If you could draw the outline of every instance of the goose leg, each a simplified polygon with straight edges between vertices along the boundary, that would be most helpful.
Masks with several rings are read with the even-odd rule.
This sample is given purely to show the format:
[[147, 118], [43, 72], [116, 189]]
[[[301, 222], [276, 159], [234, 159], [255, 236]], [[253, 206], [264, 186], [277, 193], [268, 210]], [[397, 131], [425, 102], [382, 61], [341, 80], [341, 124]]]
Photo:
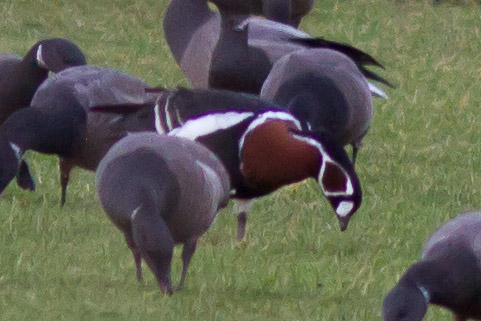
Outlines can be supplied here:
[[60, 178], [61, 186], [61, 206], [63, 207], [66, 201], [66, 192], [67, 186], [69, 181], [70, 173], [74, 166], [67, 160], [63, 158], [60, 158], [59, 161]]
[[145, 210], [143, 205], [132, 217], [132, 225], [133, 239], [139, 250], [141, 256], [150, 268], [156, 277], [161, 291], [170, 295], [172, 294], [172, 288], [170, 276], [170, 266], [173, 254], [174, 241], [166, 223], [157, 212]]
[[197, 237], [195, 237], [190, 239], [184, 244], [182, 253], [183, 267], [181, 277], [179, 284], [175, 290], [178, 291], [183, 289], [185, 280], [187, 273], [188, 267], [190, 263], [192, 257], [196, 249], [197, 245]]
[[249, 213], [251, 209], [253, 204], [253, 200], [234, 200], [235, 202], [234, 201], [233, 211], [237, 214], [238, 222], [237, 237], [237, 241], [240, 242], [242, 241], [245, 235], [246, 229], [246, 224], [248, 213]]

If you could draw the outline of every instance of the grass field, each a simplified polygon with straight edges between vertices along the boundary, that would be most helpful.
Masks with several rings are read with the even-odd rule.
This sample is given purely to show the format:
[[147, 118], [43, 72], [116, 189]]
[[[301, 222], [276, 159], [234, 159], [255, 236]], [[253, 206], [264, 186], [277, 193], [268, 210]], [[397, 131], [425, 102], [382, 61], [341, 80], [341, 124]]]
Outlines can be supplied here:
[[[345, 233], [339, 232], [337, 220], [313, 180], [288, 187], [256, 203], [249, 221], [247, 237], [241, 245], [235, 242], [236, 218], [226, 208], [202, 240], [192, 262], [184, 290], [169, 297], [161, 295], [150, 271], [144, 267], [146, 279], [143, 285], [136, 282], [133, 261], [121, 235], [103, 213], [95, 193], [94, 174], [78, 170], [73, 173], [66, 207], [59, 208], [60, 190], [56, 158], [32, 153], [26, 154], [38, 187], [35, 193], [22, 191], [13, 183], [0, 197], [0, 320], [377, 320], [381, 320], [381, 301], [408, 266], [417, 260], [426, 238], [444, 222], [462, 212], [481, 208], [481, 87], [481, 9], [477, 4], [446, 1], [435, 7], [426, 0], [319, 0], [316, 8], [303, 22], [302, 27], [312, 34], [351, 43], [378, 58], [387, 68], [381, 73], [397, 85], [397, 90], [389, 90], [390, 100], [376, 100], [374, 119], [356, 166], [364, 191], [364, 202]], [[91, 64], [107, 66], [137, 75], [151, 84], [169, 87], [187, 84], [171, 56], [163, 37], [161, 23], [168, 0], [115, 0], [111, 1], [77, 0], [3, 0], [0, 5], [0, 51], [24, 54], [38, 39], [46, 37], [67, 37], [83, 48]], [[425, 320], [452, 320], [448, 311], [431, 307]], [[173, 280], [177, 283], [180, 273], [180, 251], [176, 251], [173, 267]]]

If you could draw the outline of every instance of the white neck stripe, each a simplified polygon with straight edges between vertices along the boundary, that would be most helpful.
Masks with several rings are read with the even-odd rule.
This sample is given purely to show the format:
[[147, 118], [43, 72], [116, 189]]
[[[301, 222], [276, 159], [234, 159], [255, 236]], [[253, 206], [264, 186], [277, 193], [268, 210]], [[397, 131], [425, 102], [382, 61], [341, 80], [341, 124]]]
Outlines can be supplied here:
[[47, 68], [47, 66], [43, 59], [42, 52], [42, 44], [40, 44], [37, 50], [36, 57], [37, 62], [39, 66], [43, 68]]
[[236, 125], [248, 118], [253, 116], [254, 112], [227, 112], [223, 113], [215, 113], [206, 115], [195, 119], [189, 120], [181, 127], [176, 128], [167, 134], [174, 136], [183, 137], [188, 139], [195, 140], [200, 137], [208, 135], [217, 132], [217, 131], [227, 129]]
[[[352, 196], [354, 192], [353, 184], [350, 177], [343, 167], [332, 159], [327, 153], [319, 142], [311, 138], [306, 137], [297, 135], [294, 135], [294, 137], [309, 144], [314, 147], [318, 149], [321, 154], [322, 158], [322, 163], [318, 178], [318, 182], [319, 182], [322, 189], [324, 195], [329, 197], [330, 196]], [[347, 181], [346, 184], [346, 191], [340, 192], [330, 192], [326, 190], [322, 184], [322, 178], [327, 167], [327, 163], [330, 163], [339, 168], [345, 176]]]
[[259, 115], [251, 122], [239, 141], [239, 152], [241, 152], [243, 147], [244, 141], [248, 134], [256, 128], [269, 120], [279, 120], [292, 122], [296, 126], [298, 130], [301, 130], [301, 125], [299, 121], [295, 117], [290, 114], [286, 112], [280, 111], [268, 111]]

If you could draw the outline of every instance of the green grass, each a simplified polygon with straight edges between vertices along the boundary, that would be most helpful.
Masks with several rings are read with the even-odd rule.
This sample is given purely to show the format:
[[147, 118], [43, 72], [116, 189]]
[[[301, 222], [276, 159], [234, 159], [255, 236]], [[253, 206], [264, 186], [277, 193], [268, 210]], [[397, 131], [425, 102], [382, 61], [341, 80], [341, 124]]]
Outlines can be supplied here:
[[[335, 217], [313, 180], [286, 188], [257, 202], [250, 217], [246, 241], [239, 245], [235, 241], [236, 220], [228, 209], [221, 212], [216, 222], [201, 241], [190, 268], [185, 289], [171, 297], [161, 295], [150, 271], [144, 267], [145, 284], [136, 283], [133, 261], [121, 235], [103, 213], [96, 197], [93, 174], [78, 170], [73, 173], [66, 207], [59, 208], [60, 191], [56, 158], [27, 153], [37, 184], [36, 193], [22, 191], [13, 183], [0, 197], [0, 320], [332, 320], [381, 320], [381, 301], [408, 266], [417, 260], [426, 238], [444, 222], [460, 213], [481, 207], [481, 128], [480, 124], [481, 32], [479, 22], [481, 8], [473, 3], [461, 5], [461, 1], [445, 1], [437, 8], [422, 0], [320, 0], [315, 10], [303, 23], [302, 28], [313, 34], [350, 43], [371, 53], [387, 67], [382, 73], [397, 85], [397, 90], [389, 90], [390, 100], [375, 100], [375, 115], [356, 166], [364, 191], [364, 202], [345, 233], [340, 233]], [[151, 84], [169, 87], [187, 84], [171, 56], [163, 37], [161, 22], [168, 0], [69, 1], [65, 0], [4, 0], [0, 5], [0, 51], [23, 54], [39, 39], [45, 37], [66, 37], [77, 43], [85, 52], [91, 64], [107, 66], [137, 75]], [[426, 320], [452, 320], [447, 311], [431, 306]], [[179, 251], [175, 253], [173, 278], [176, 283], [180, 272]]]

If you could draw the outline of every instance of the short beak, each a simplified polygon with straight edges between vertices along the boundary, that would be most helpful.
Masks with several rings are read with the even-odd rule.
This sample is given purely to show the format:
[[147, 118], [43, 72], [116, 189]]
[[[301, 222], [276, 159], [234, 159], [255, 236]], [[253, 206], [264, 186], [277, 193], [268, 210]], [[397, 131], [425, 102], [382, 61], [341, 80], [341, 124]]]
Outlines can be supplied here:
[[342, 232], [346, 230], [348, 226], [350, 218], [348, 217], [339, 217], [339, 216], [337, 217], [340, 225], [340, 231]]

